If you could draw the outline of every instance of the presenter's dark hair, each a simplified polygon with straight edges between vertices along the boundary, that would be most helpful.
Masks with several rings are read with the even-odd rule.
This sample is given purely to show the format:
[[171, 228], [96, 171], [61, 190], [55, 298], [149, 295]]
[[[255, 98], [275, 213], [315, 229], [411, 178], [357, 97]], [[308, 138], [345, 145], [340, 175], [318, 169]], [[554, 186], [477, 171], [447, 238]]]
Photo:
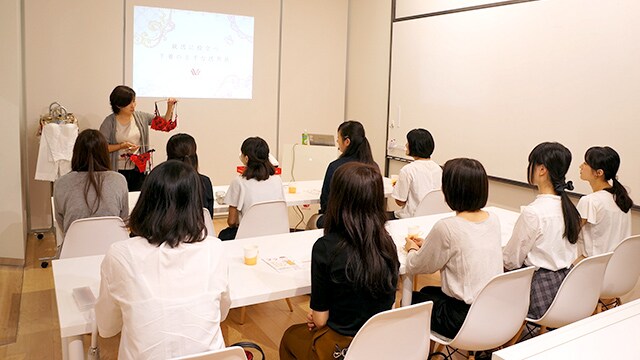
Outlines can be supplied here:
[[488, 195], [488, 178], [485, 170], [482, 164], [477, 160], [465, 158], [456, 158], [446, 162], [443, 168], [442, 183], [442, 189], [446, 202], [452, 210], [459, 212], [466, 211], [477, 211], [486, 206]]
[[571, 152], [566, 147], [559, 143], [555, 142], [543, 142], [535, 147], [529, 155], [528, 176], [528, 183], [532, 183], [535, 166], [544, 165], [548, 172], [551, 183], [554, 188], [556, 194], [560, 196], [565, 227], [563, 235], [571, 244], [575, 244], [577, 241], [581, 225], [580, 215], [575, 206], [571, 201], [565, 190], [572, 190], [573, 188], [571, 181], [567, 182], [566, 177], [572, 158]]
[[110, 103], [113, 113], [118, 114], [121, 108], [129, 105], [136, 98], [136, 94], [134, 90], [127, 86], [123, 85], [119, 85], [114, 88], [110, 95]]
[[365, 131], [363, 126], [360, 122], [350, 120], [342, 123], [338, 128], [338, 133], [344, 140], [349, 139], [350, 141], [349, 145], [341, 155], [341, 157], [349, 157], [353, 156], [360, 162], [368, 164], [374, 164], [373, 158], [369, 142], [365, 136]]
[[[110, 160], [108, 150], [108, 143], [105, 137], [100, 131], [92, 129], [86, 129], [79, 134], [74, 145], [71, 164], [72, 171], [81, 172], [86, 172], [87, 180], [84, 187], [84, 199], [86, 204], [91, 211], [94, 215], [99, 208], [102, 197], [102, 189], [103, 177], [97, 172], [104, 172], [110, 170]], [[88, 197], [88, 193], [92, 187], [97, 195], [93, 204], [89, 204]]]
[[630, 198], [626, 189], [617, 179], [617, 175], [620, 165], [620, 158], [618, 154], [613, 148], [607, 146], [605, 147], [590, 147], [585, 154], [585, 163], [594, 170], [603, 170], [605, 179], [607, 181], [612, 180], [612, 187], [605, 189], [607, 191], [612, 194], [617, 205], [623, 212], [627, 213], [633, 205], [633, 200]]
[[430, 158], [435, 148], [435, 143], [431, 133], [427, 129], [417, 128], [419, 129], [414, 129], [408, 132], [406, 136], [409, 154], [407, 155], [414, 157], [426, 158]]
[[382, 177], [377, 166], [356, 162], [350, 162], [341, 166], [335, 171], [330, 187], [328, 206], [324, 216], [324, 233], [337, 235], [340, 242], [339, 249], [347, 254], [347, 260], [345, 268], [347, 279], [360, 288], [368, 288], [374, 297], [395, 291], [398, 275], [399, 263], [395, 244], [385, 227], [386, 220], [384, 191]]
[[183, 133], [179, 133], [170, 137], [166, 146], [167, 160], [179, 160], [191, 165], [198, 172], [198, 165], [197, 146], [195, 140], [191, 135]]
[[159, 246], [164, 243], [173, 248], [178, 246], [182, 243], [193, 243], [201, 241], [207, 236], [204, 220], [200, 178], [193, 167], [183, 162], [175, 160], [168, 160], [155, 167], [146, 178], [142, 187], [139, 199], [129, 217], [128, 226], [133, 234], [146, 238], [150, 244]]
[[267, 180], [270, 176], [275, 174], [275, 168], [269, 160], [269, 147], [265, 140], [259, 137], [249, 137], [241, 144], [241, 153], [248, 157], [246, 168], [242, 176], [248, 179], [255, 179], [259, 181]]

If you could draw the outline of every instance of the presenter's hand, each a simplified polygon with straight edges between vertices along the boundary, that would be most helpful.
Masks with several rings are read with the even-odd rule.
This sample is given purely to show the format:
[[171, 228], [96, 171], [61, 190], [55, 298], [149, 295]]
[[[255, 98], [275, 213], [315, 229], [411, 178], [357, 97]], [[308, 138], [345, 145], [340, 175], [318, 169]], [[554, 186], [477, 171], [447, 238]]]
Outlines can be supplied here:
[[134, 152], [138, 150], [140, 146], [127, 141], [120, 143], [120, 149], [123, 150], [127, 150], [130, 152]]

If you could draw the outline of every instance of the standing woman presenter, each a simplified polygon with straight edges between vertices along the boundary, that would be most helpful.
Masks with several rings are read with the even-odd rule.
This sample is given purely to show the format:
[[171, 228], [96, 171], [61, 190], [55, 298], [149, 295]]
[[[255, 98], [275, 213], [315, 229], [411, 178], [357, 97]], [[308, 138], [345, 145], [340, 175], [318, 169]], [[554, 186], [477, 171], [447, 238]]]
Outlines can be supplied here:
[[[110, 95], [110, 103], [113, 113], [106, 117], [100, 127], [100, 131], [108, 139], [111, 164], [111, 168], [124, 175], [127, 181], [128, 191], [140, 191], [146, 175], [138, 170], [130, 160], [121, 156], [125, 154], [142, 153], [149, 151], [149, 130], [154, 114], [136, 111], [136, 92], [126, 85], [119, 85], [114, 88]], [[168, 98], [165, 119], [171, 119], [177, 99]]]

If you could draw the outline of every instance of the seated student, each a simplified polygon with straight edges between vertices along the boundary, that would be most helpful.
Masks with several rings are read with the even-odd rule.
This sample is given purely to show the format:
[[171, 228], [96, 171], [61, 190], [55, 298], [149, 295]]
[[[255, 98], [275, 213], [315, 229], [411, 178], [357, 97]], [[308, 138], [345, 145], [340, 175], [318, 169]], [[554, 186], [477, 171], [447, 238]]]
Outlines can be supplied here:
[[53, 194], [56, 220], [65, 234], [73, 221], [85, 218], [107, 216], [119, 216], [124, 219], [129, 215], [127, 183], [124, 176], [114, 171], [110, 171], [110, 161], [107, 146], [107, 140], [98, 130], [86, 129], [79, 134], [74, 145], [71, 165], [72, 171], [58, 179], [54, 184]]
[[532, 282], [528, 317], [538, 319], [543, 315], [551, 304], [560, 286], [576, 257], [576, 244], [580, 229], [579, 213], [564, 190], [573, 190], [573, 184], [565, 179], [571, 160], [571, 153], [567, 148], [557, 142], [546, 142], [538, 145], [529, 153], [528, 178], [529, 183], [537, 187], [539, 194], [533, 202], [523, 208], [514, 228], [512, 236], [503, 251], [504, 269], [512, 270], [527, 266], [536, 266]]
[[404, 166], [400, 171], [397, 183], [393, 189], [392, 195], [397, 205], [403, 208], [394, 212], [394, 218], [406, 218], [413, 217], [417, 207], [428, 192], [441, 188], [442, 178], [442, 168], [436, 163], [431, 158], [435, 145], [432, 135], [428, 130], [422, 129], [413, 129], [407, 135], [406, 154], [412, 157], [415, 161]]
[[338, 168], [333, 176], [329, 201], [325, 214], [324, 236], [318, 239], [312, 248], [311, 263], [311, 287], [310, 312], [306, 324], [293, 325], [283, 334], [279, 352], [281, 360], [298, 359], [334, 359], [333, 354], [348, 347], [353, 337], [369, 318], [378, 313], [390, 309], [394, 302], [399, 269], [396, 246], [385, 228], [385, 205], [383, 183], [377, 166], [352, 162]]
[[441, 272], [442, 287], [424, 287], [418, 292], [413, 292], [412, 303], [433, 301], [434, 305], [431, 320], [431, 329], [449, 338], [454, 338], [464, 322], [471, 304], [484, 286], [496, 275], [502, 273], [501, 228], [497, 215], [480, 210], [486, 205], [488, 194], [488, 178], [482, 164], [472, 159], [460, 158], [447, 161], [444, 166], [442, 181], [442, 188], [446, 202], [457, 214], [438, 221], [424, 240], [418, 237], [408, 237], [405, 246], [407, 251], [406, 268], [408, 274], [412, 274]]
[[101, 336], [110, 337], [122, 332], [118, 359], [166, 359], [225, 347], [220, 324], [226, 317], [230, 304], [228, 288], [228, 267], [220, 239], [206, 235], [200, 190], [200, 178], [192, 166], [176, 160], [169, 160], [157, 166], [148, 176], [143, 185], [139, 199], [131, 214], [128, 224], [132, 232], [139, 236], [112, 244], [102, 263], [100, 292], [95, 308], [97, 325]]
[[620, 164], [620, 158], [617, 152], [609, 147], [592, 147], [585, 153], [585, 161], [580, 167], [580, 178], [590, 183], [593, 193], [583, 196], [579, 201], [577, 206], [583, 225], [578, 242], [578, 255], [586, 257], [597, 255], [612, 251], [620, 242], [631, 235], [631, 214], [629, 210], [634, 205], [624, 186], [617, 179], [617, 174]]
[[[197, 146], [194, 138], [190, 135], [183, 133], [172, 135], [169, 139], [166, 146], [167, 160], [179, 160], [187, 163], [194, 167], [195, 170], [198, 171], [198, 163]], [[213, 218], [213, 200], [214, 202], [212, 182], [208, 176], [200, 174], [199, 175], [202, 185], [203, 207], [207, 209]]]
[[330, 186], [334, 172], [342, 165], [346, 163], [355, 161], [372, 165], [377, 166], [374, 161], [369, 143], [365, 135], [365, 131], [363, 126], [360, 122], [349, 120], [339, 125], [337, 133], [337, 142], [339, 150], [341, 153], [340, 157], [329, 164], [324, 177], [320, 198], [320, 202], [319, 217], [311, 217], [310, 221], [316, 221], [316, 225], [319, 229], [323, 227], [323, 218], [322, 216], [328, 207], [328, 202], [330, 195]]
[[221, 231], [219, 235], [220, 239], [225, 240], [230, 240], [235, 238], [241, 219], [242, 212], [247, 210], [254, 204], [260, 202], [276, 200], [284, 200], [284, 194], [282, 181], [280, 177], [275, 175], [275, 169], [269, 159], [269, 146], [261, 137], [249, 137], [242, 143], [240, 159], [246, 167], [242, 175], [235, 178], [231, 183], [225, 195], [225, 203], [229, 205], [229, 211], [227, 221], [229, 227]]

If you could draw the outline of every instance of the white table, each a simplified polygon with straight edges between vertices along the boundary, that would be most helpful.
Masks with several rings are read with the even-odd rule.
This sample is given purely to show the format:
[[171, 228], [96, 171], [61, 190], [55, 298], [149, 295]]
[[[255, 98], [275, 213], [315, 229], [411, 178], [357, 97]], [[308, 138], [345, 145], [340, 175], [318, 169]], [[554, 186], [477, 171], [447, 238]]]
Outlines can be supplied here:
[[[285, 183], [283, 185], [287, 206], [298, 206], [310, 204], [319, 204], [322, 187], [322, 180], [314, 180], [310, 181], [300, 181]], [[224, 214], [228, 212], [228, 205], [224, 204], [220, 204], [214, 199], [214, 215]], [[132, 211], [139, 197], [140, 192], [129, 192], [129, 211]], [[384, 184], [384, 189], [385, 197], [390, 196], [393, 189], [390, 178], [383, 178]], [[226, 193], [229, 185], [219, 185], [217, 186], [213, 186], [214, 197], [216, 192], [223, 191]], [[296, 188], [296, 193], [289, 193], [289, 184], [294, 184]]]
[[493, 353], [492, 360], [543, 360], [590, 359], [639, 359], [640, 345], [638, 338], [640, 331], [640, 299], [593, 316], [592, 316]]
[[[232, 308], [267, 302], [310, 293], [311, 285], [310, 263], [312, 246], [317, 239], [323, 235], [323, 229], [284, 234], [232, 240], [223, 242], [229, 263], [229, 284]], [[72, 289], [89, 285], [97, 297], [99, 292], [100, 270], [103, 255], [94, 256], [54, 260], [52, 264], [62, 341], [63, 359], [67, 359], [67, 349], [72, 340], [80, 335], [90, 333], [92, 321], [89, 311], [79, 312], [72, 296]], [[406, 260], [404, 244], [408, 226], [419, 225], [424, 233], [428, 233], [435, 223], [443, 218], [454, 214], [447, 213], [413, 218], [389, 221], [386, 226], [398, 248], [398, 254], [401, 265], [400, 271], [401, 275], [405, 273], [404, 264]], [[243, 265], [243, 247], [246, 243], [259, 245], [259, 255], [261, 259], [280, 256], [286, 256], [300, 264], [300, 269], [280, 273], [263, 261], [254, 266]], [[501, 219], [503, 245], [509, 239], [518, 213], [490, 206], [487, 210], [497, 214]], [[403, 305], [411, 303], [412, 276], [403, 276]]]

